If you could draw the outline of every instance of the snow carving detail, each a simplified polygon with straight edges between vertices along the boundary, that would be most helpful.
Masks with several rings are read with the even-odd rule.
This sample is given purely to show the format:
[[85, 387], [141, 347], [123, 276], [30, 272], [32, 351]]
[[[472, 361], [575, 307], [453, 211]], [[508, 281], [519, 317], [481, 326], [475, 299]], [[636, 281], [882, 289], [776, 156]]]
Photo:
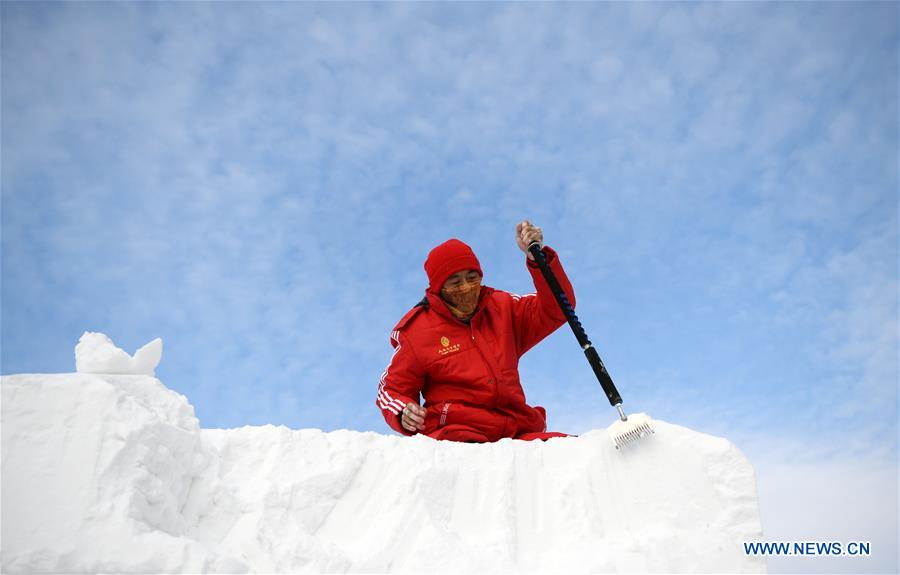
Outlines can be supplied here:
[[155, 370], [161, 359], [163, 345], [160, 338], [154, 339], [137, 350], [133, 356], [116, 346], [109, 337], [102, 333], [85, 331], [75, 348], [76, 364], [76, 371], [80, 373], [142, 375], [155, 376]]

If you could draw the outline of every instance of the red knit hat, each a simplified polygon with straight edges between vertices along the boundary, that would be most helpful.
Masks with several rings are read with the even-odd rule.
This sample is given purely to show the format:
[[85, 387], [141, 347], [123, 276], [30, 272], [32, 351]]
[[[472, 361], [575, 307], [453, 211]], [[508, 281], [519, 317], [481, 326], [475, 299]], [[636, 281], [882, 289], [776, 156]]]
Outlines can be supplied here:
[[432, 249], [429, 253], [424, 265], [425, 270], [429, 279], [429, 290], [435, 293], [439, 293], [445, 281], [454, 273], [464, 270], [473, 269], [478, 271], [483, 276], [480, 264], [471, 247], [458, 239], [452, 238]]

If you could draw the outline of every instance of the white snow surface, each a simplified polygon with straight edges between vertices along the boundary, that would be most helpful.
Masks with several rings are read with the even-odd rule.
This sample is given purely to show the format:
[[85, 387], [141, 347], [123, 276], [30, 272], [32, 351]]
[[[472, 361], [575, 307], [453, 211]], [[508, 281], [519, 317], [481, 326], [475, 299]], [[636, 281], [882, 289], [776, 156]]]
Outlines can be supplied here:
[[331, 432], [270, 426], [202, 430], [188, 400], [150, 376], [75, 373], [2, 377], [2, 569], [3, 573], [62, 572], [436, 572], [765, 572], [764, 560], [743, 555], [743, 542], [762, 539], [753, 467], [730, 442], [658, 420], [652, 422], [657, 433], [617, 452], [605, 430], [542, 442], [503, 441], [478, 445], [343, 430]]

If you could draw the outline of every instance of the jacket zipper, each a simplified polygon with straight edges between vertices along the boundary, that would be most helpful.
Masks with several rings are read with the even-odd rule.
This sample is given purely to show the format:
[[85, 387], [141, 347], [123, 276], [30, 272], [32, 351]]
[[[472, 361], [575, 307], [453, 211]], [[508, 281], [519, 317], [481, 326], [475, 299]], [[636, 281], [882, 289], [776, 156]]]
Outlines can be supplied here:
[[496, 374], [493, 371], [491, 366], [478, 346], [475, 342], [474, 328], [471, 323], [469, 324], [472, 343], [481, 357], [490, 374], [493, 376], [489, 383], [493, 384], [494, 397], [493, 398], [494, 408], [497, 404], [499, 399], [499, 386]]

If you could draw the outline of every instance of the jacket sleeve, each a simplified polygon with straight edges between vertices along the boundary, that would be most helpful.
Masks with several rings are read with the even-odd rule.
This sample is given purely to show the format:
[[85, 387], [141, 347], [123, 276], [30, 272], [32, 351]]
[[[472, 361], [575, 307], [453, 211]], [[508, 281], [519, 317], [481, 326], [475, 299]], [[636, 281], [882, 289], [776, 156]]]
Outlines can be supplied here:
[[[537, 263], [526, 256], [526, 264], [535, 285], [536, 293], [519, 296], [514, 296], [513, 311], [519, 357], [567, 321]], [[542, 250], [553, 273], [574, 309], [576, 301], [573, 289], [555, 251], [547, 245]]]
[[386, 421], [391, 428], [405, 435], [409, 436], [414, 434], [401, 427], [400, 416], [403, 408], [410, 402], [419, 404], [420, 392], [424, 384], [425, 373], [409, 344], [405, 342], [405, 336], [402, 336], [404, 343], [401, 343], [401, 332], [397, 330], [391, 334], [391, 343], [394, 348], [393, 356], [381, 377], [376, 400], [376, 404], [381, 411]]

